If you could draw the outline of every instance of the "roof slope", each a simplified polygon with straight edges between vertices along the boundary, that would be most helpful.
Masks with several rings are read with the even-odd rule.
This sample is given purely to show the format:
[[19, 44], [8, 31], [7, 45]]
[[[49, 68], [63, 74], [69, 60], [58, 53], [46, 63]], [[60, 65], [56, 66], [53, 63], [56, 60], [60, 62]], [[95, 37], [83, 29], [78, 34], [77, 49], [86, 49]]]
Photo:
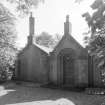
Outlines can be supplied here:
[[20, 55], [24, 53], [26, 50], [31, 49], [29, 48], [33, 46], [33, 49], [35, 47], [45, 53], [48, 54], [51, 52], [52, 52], [53, 49], [42, 46], [35, 43], [31, 45], [27, 45], [22, 49], [20, 50], [18, 54]]
[[58, 48], [59, 48], [62, 42], [65, 41], [66, 41], [67, 38], [69, 41], [69, 42], [74, 43], [75, 43], [77, 47], [81, 49], [86, 49], [82, 47], [70, 34], [68, 35], [64, 35], [57, 45], [55, 46], [54, 51]]

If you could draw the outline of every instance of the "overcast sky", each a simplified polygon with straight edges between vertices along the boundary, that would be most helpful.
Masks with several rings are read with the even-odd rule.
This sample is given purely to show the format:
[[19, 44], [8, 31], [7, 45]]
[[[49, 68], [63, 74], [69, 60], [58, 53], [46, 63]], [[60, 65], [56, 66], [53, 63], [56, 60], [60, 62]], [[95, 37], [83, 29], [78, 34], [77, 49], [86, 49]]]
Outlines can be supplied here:
[[[45, 2], [44, 4], [40, 4], [39, 7], [35, 10], [33, 10], [33, 15], [35, 18], [35, 35], [39, 34], [44, 31], [45, 31], [53, 35], [56, 33], [63, 35], [64, 31], [64, 23], [66, 15], [70, 15], [70, 21], [72, 24], [72, 35], [79, 43], [83, 45], [83, 31], [84, 33], [87, 29], [87, 25], [85, 21], [81, 16], [84, 13], [88, 11], [91, 13], [92, 13], [92, 11], [90, 7], [89, 7], [92, 3], [95, 0], [85, 0], [80, 4], [78, 4], [74, 3], [74, 0], [45, 0]], [[18, 38], [17, 42], [18, 46], [22, 46], [22, 47], [26, 44], [27, 40], [27, 36], [29, 35], [28, 18], [30, 17], [28, 16], [23, 18], [18, 18], [16, 26], [17, 28], [18, 34]], [[15, 14], [14, 8], [15, 7], [10, 5], [5, 2], [5, 6], [7, 7]]]

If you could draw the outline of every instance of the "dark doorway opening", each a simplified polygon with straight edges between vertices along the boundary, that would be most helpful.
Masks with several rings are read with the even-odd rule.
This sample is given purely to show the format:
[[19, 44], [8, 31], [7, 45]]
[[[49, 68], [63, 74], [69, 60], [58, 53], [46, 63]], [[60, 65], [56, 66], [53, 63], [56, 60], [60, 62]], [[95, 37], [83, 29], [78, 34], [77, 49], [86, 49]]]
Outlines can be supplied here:
[[65, 54], [63, 57], [63, 84], [65, 85], [69, 85], [70, 87], [74, 86], [74, 61], [72, 57], [71, 58], [70, 54]]
[[67, 86], [68, 87], [75, 87], [75, 64], [76, 54], [74, 50], [70, 48], [64, 48], [66, 49], [62, 49], [58, 55], [57, 65], [58, 71], [57, 75], [58, 79], [58, 85], [65, 87]]

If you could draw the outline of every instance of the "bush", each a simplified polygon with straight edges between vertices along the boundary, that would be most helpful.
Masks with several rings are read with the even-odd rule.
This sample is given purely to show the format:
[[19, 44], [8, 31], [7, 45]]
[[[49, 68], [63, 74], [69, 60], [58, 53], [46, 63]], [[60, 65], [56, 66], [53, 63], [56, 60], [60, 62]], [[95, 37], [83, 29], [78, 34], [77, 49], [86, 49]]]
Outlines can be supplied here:
[[3, 71], [0, 71], [0, 82], [3, 82], [7, 80], [7, 73], [4, 69]]
[[5, 82], [12, 79], [13, 73], [14, 72], [10, 69], [8, 68], [10, 67], [6, 67], [6, 69], [4, 68], [5, 69], [1, 68], [0, 71], [0, 83]]

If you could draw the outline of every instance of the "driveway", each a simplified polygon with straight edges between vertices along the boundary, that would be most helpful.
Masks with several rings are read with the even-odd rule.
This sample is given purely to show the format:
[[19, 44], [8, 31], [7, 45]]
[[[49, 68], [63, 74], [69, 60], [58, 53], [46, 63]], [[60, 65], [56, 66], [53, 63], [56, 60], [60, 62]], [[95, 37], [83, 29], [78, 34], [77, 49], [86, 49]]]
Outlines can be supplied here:
[[102, 95], [87, 95], [86, 93], [82, 92], [74, 92], [65, 90], [53, 89], [45, 88], [41, 88], [37, 86], [36, 87], [23, 85], [17, 85], [14, 83], [6, 83], [8, 84], [4, 84], [0, 86], [0, 105], [101, 105], [104, 101], [105, 103], [105, 97], [104, 95], [100, 96]]

